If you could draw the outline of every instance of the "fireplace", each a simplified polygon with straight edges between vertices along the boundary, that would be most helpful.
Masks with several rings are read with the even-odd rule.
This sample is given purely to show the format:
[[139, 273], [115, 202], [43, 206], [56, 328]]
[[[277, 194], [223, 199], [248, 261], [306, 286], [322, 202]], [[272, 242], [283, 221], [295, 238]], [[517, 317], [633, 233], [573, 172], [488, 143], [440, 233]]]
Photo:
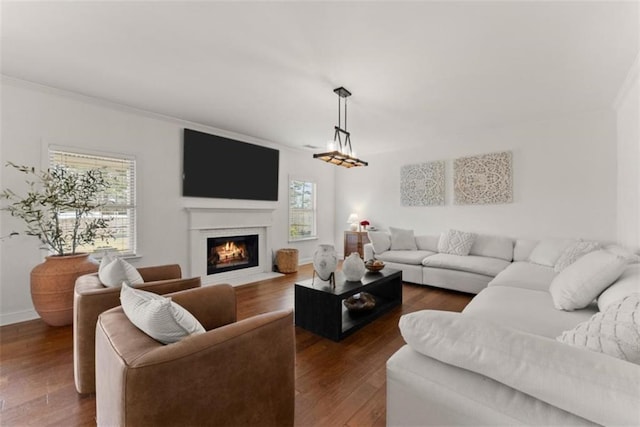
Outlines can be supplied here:
[[[272, 246], [271, 239], [273, 220], [273, 209], [249, 208], [251, 209], [225, 208], [192, 207], [187, 209], [189, 215], [190, 267], [190, 275], [201, 277], [203, 285], [222, 283], [228, 283], [236, 286], [280, 276], [272, 271]], [[248, 244], [246, 248], [249, 252], [255, 250], [254, 255], [249, 254], [247, 264], [242, 264], [239, 255], [235, 261], [229, 260], [226, 266], [218, 263], [210, 269], [209, 262], [211, 247], [222, 245], [231, 240], [233, 244], [238, 244], [237, 238], [257, 235], [257, 242]], [[210, 239], [219, 239], [210, 243]], [[215, 274], [209, 274], [213, 270]]]
[[259, 237], [256, 233], [250, 235], [211, 237], [207, 237], [207, 251], [206, 255], [207, 263], [207, 275], [215, 274], [259, 266]]

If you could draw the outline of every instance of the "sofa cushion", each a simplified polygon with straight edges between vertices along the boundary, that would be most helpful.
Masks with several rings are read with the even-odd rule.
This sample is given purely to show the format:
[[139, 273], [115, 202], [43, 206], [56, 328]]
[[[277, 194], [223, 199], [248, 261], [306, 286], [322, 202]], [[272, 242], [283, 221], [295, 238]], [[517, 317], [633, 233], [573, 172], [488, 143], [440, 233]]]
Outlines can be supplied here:
[[391, 250], [418, 250], [416, 243], [413, 230], [395, 228], [393, 227], [389, 227], [391, 239]]
[[120, 295], [122, 309], [129, 320], [140, 330], [154, 339], [164, 344], [176, 342], [185, 337], [192, 334], [206, 332], [204, 328], [196, 318], [185, 309], [170, 299], [154, 293], [133, 288], [123, 283]]
[[562, 253], [556, 262], [554, 269], [555, 272], [560, 272], [586, 254], [594, 251], [600, 249], [601, 245], [597, 242], [591, 241], [576, 241], [567, 247]]
[[597, 302], [600, 311], [605, 311], [609, 305], [616, 302], [633, 293], [640, 293], [640, 264], [632, 264], [627, 266], [619, 278], [599, 295]]
[[368, 231], [367, 235], [373, 247], [373, 251], [377, 254], [387, 251], [391, 248], [391, 239], [389, 234], [385, 232], [379, 231]]
[[529, 260], [530, 262], [550, 267], [554, 267], [558, 259], [564, 250], [576, 240], [568, 239], [547, 239], [539, 242], [535, 247], [529, 256]]
[[440, 253], [427, 257], [422, 261], [422, 265], [429, 267], [449, 269], [464, 271], [481, 274], [489, 276], [494, 276], [507, 267], [511, 263], [502, 259], [471, 255], [465, 256], [453, 255]]
[[548, 291], [550, 285], [556, 274], [552, 268], [523, 261], [518, 262], [513, 262], [497, 275], [487, 286], [508, 286], [541, 291]]
[[552, 281], [549, 290], [556, 308], [562, 310], [573, 310], [585, 307], [594, 300], [599, 294], [616, 280], [622, 274], [627, 262], [621, 257], [601, 250], [586, 254], [561, 272]]
[[457, 230], [451, 229], [446, 232], [441, 233], [438, 245], [438, 252], [455, 255], [460, 255], [467, 256], [476, 238], [476, 234]]
[[636, 364], [640, 364], [640, 293], [634, 293], [611, 305], [604, 311], [597, 313], [588, 320], [581, 323], [571, 330], [563, 332], [556, 340], [577, 347], [610, 355]]
[[514, 247], [514, 252], [513, 261], [527, 261], [531, 253], [536, 246], [539, 242], [537, 240], [525, 239], [516, 239]]
[[399, 250], [401, 251], [390, 250], [380, 254], [376, 254], [376, 259], [382, 260], [386, 262], [391, 262], [414, 265], [421, 265], [423, 260], [427, 257], [431, 256], [435, 254], [435, 252], [427, 251], [423, 251], [417, 250], [413, 251]]
[[478, 234], [472, 246], [471, 246], [469, 254], [474, 255], [502, 259], [508, 261], [512, 261], [514, 252], [514, 243], [513, 239], [506, 237], [488, 235]]
[[130, 264], [119, 257], [115, 257], [108, 253], [105, 253], [102, 258], [99, 267], [98, 276], [102, 284], [108, 287], [120, 287], [123, 282], [126, 281], [132, 284], [140, 284], [144, 282], [142, 277], [135, 267]]
[[419, 250], [426, 250], [436, 252], [438, 252], [438, 244], [440, 237], [439, 235], [435, 236], [427, 235], [421, 236], [415, 236], [416, 243]]
[[589, 319], [597, 310], [596, 304], [591, 305], [586, 309], [569, 312], [554, 309], [552, 298], [549, 293], [522, 288], [501, 286], [492, 286], [481, 291], [464, 309], [463, 313], [467, 314], [526, 332], [554, 339], [564, 331], [572, 328], [581, 322]]

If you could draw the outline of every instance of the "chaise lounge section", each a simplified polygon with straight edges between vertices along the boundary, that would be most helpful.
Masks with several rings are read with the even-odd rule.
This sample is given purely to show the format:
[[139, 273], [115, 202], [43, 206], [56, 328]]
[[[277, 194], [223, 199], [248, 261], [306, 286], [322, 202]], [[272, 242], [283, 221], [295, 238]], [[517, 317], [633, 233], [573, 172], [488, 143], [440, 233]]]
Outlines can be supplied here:
[[[577, 255], [573, 263], [557, 272], [559, 250], [549, 251], [550, 244], [542, 243], [528, 247], [548, 249], [526, 255], [541, 262], [554, 261], [554, 265], [545, 265], [519, 260], [511, 263], [482, 289], [460, 314], [428, 310], [408, 314], [401, 318], [400, 329], [407, 344], [387, 361], [387, 424], [391, 426], [436, 425], [640, 425], [640, 357], [637, 353], [640, 342], [640, 265], [636, 256], [630, 253], [622, 255], [614, 248]], [[567, 304], [567, 296], [587, 302], [583, 308], [559, 307]], [[603, 267], [597, 264], [603, 259], [608, 263]], [[515, 255], [520, 260], [526, 251]]]

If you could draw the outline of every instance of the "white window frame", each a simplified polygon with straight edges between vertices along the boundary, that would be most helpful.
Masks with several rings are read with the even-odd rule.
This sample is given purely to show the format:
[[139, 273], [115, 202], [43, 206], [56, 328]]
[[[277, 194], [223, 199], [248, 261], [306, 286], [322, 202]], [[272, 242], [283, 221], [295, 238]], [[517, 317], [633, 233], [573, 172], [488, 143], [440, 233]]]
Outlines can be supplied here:
[[[317, 185], [315, 181], [310, 179], [292, 176], [289, 176], [288, 185], [287, 189], [288, 193], [288, 227], [287, 231], [288, 235], [288, 242], [295, 242], [311, 240], [315, 240], [318, 238], [317, 233]], [[310, 184], [312, 185], [312, 195], [311, 199], [312, 205], [312, 209], [300, 209], [296, 208], [296, 210], [312, 212], [313, 221], [311, 235], [298, 238], [293, 237], [291, 232], [293, 224], [292, 223], [293, 210], [291, 189], [293, 182], [298, 182]]]
[[53, 159], [56, 153], [63, 153], [72, 156], [121, 161], [129, 163], [128, 167], [131, 173], [129, 180], [129, 186], [130, 198], [129, 203], [119, 203], [107, 204], [106, 208], [110, 209], [117, 208], [124, 209], [129, 212], [128, 219], [128, 224], [130, 247], [125, 250], [121, 250], [111, 247], [109, 243], [97, 240], [95, 249], [91, 252], [99, 256], [104, 251], [114, 252], [122, 257], [131, 258], [138, 257], [137, 249], [137, 164], [135, 156], [121, 153], [107, 152], [81, 149], [76, 147], [57, 145], [49, 145], [47, 153], [47, 168], [54, 165]]

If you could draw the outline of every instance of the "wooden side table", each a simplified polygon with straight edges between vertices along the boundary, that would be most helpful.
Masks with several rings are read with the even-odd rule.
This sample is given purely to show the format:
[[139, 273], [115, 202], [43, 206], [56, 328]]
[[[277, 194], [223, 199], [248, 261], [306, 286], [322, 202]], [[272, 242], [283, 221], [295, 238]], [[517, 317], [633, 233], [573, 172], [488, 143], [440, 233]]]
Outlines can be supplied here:
[[368, 236], [366, 231], [344, 231], [344, 258], [346, 259], [351, 253], [356, 252], [360, 255], [361, 258], [364, 258], [363, 246], [369, 242]]

